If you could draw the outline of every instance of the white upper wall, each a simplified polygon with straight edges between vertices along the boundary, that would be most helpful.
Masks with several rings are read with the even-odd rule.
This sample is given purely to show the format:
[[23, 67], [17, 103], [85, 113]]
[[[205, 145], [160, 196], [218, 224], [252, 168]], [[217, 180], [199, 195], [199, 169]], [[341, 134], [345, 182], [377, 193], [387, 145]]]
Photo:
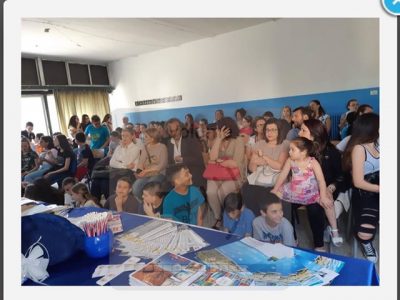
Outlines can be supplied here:
[[[111, 83], [116, 88], [110, 98], [111, 111], [129, 108], [130, 112], [173, 107], [185, 107], [259, 99], [264, 99], [296, 95], [346, 90], [379, 86], [379, 19], [280, 19], [274, 22], [269, 22], [233, 32], [197, 41], [139, 56], [124, 59], [110, 63], [108, 67]], [[134, 107], [134, 101], [170, 96], [183, 95], [183, 101], [170, 104], [148, 105], [140, 108]]]

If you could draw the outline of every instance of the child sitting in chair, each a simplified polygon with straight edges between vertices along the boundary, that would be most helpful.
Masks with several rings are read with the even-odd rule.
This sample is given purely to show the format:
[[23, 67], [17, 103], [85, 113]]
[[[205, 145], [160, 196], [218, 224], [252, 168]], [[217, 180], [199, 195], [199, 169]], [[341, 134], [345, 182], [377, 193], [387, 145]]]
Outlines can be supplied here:
[[296, 246], [296, 242], [294, 238], [294, 232], [292, 224], [285, 218], [283, 216], [282, 204], [280, 199], [273, 193], [269, 193], [268, 197], [262, 200], [260, 207], [261, 216], [254, 219], [253, 224], [253, 237], [258, 240], [267, 242], [272, 243], [281, 243], [287, 246]]
[[185, 223], [193, 224], [201, 226], [203, 222], [202, 207], [205, 201], [204, 197], [198, 187], [192, 185], [192, 176], [187, 166], [183, 164], [178, 164], [173, 166], [169, 169], [170, 177], [170, 181], [175, 188], [169, 192], [165, 198], [163, 204], [163, 210], [164, 216]]
[[155, 217], [160, 218], [163, 214], [163, 204], [165, 193], [162, 189], [162, 186], [160, 182], [149, 182], [144, 186], [143, 191], [143, 206], [139, 209], [139, 213], [141, 213], [151, 217]]
[[243, 237], [252, 236], [253, 229], [252, 227], [252, 223], [255, 217], [252, 211], [245, 207], [243, 203], [242, 197], [240, 193], [230, 193], [225, 197], [224, 202], [223, 227], [223, 231], [231, 233]]

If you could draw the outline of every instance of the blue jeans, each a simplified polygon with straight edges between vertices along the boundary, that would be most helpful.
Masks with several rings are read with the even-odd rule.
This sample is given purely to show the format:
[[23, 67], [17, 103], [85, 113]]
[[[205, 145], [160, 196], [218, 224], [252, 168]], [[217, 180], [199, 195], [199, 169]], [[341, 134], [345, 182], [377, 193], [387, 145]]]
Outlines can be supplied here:
[[52, 168], [52, 165], [46, 162], [43, 162], [39, 168], [39, 169], [31, 173], [30, 173], [24, 177], [23, 181], [30, 182], [28, 183], [33, 183], [33, 182], [35, 179], [43, 177], [44, 174]]
[[166, 177], [162, 174], [158, 174], [160, 175], [157, 175], [149, 177], [138, 178], [134, 183], [132, 189], [133, 189], [133, 193], [136, 199], [141, 203], [143, 203], [142, 196], [142, 192], [145, 185], [150, 182], [159, 182], [161, 183], [165, 178]]

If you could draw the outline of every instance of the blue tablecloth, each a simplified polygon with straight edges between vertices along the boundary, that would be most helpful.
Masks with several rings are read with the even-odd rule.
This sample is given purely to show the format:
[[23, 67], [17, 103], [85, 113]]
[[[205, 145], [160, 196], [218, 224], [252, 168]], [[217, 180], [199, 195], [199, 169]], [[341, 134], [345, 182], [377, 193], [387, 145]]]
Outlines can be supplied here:
[[[91, 278], [94, 271], [98, 265], [107, 264], [116, 264], [121, 263], [129, 257], [120, 256], [118, 251], [113, 252], [110, 256], [99, 259], [88, 258], [83, 251], [78, 253], [67, 261], [48, 268], [49, 278], [43, 282], [48, 285], [96, 285], [96, 281], [100, 278]], [[379, 279], [374, 264], [366, 260], [342, 256], [326, 253], [325, 256], [337, 259], [346, 262], [338, 277], [335, 278], [331, 285], [340, 286], [360, 286], [379, 285]], [[200, 227], [192, 226], [192, 229], [211, 245], [201, 250], [212, 249], [241, 239], [237, 236], [218, 231]], [[150, 219], [144, 216], [125, 213], [121, 213], [121, 220], [125, 231], [129, 230], [146, 222]], [[129, 285], [128, 275], [132, 272], [124, 272], [111, 281], [108, 285], [123, 286]], [[102, 209], [90, 208], [79, 208], [71, 211], [69, 215], [72, 217], [78, 217], [92, 211], [103, 211]], [[193, 259], [196, 253], [189, 253], [183, 256]], [[34, 285], [36, 284], [29, 280], [23, 285]]]

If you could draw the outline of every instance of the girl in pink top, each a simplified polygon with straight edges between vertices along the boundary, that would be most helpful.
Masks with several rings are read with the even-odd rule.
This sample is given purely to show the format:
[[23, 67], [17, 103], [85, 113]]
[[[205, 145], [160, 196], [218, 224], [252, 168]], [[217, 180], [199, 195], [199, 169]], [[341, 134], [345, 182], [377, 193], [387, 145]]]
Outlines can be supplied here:
[[[271, 191], [283, 200], [289, 202], [304, 205], [309, 205], [317, 202], [321, 204], [321, 197], [325, 197], [326, 193], [326, 184], [321, 167], [317, 160], [309, 155], [313, 152], [313, 145], [311, 141], [303, 137], [299, 137], [290, 142], [289, 156], [280, 174], [274, 187]], [[330, 207], [331, 208], [324, 207], [326, 215], [330, 215], [333, 211], [334, 208]], [[289, 182], [284, 183], [289, 174], [290, 170], [292, 175]], [[339, 246], [342, 242], [342, 240], [335, 243]], [[334, 228], [336, 228], [336, 224], [329, 224]]]
[[[289, 155], [290, 155], [285, 164], [273, 190], [280, 198], [288, 202], [305, 205], [312, 204], [319, 201], [320, 197], [320, 191], [323, 196], [324, 192], [318, 188], [326, 188], [325, 180], [322, 171], [321, 167], [317, 160], [310, 156], [312, 149], [312, 142], [303, 138], [297, 138], [290, 143]], [[292, 174], [291, 180], [287, 183], [283, 184], [289, 173], [290, 170]]]

